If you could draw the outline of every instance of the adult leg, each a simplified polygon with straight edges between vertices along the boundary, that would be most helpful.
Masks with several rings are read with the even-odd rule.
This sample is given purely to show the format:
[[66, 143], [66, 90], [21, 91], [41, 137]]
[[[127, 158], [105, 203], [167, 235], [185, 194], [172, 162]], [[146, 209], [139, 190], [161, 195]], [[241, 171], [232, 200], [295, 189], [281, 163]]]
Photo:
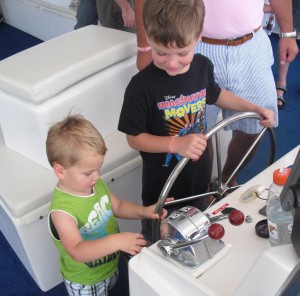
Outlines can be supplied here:
[[4, 17], [1, 13], [0, 11], [0, 23], [4, 22]]
[[278, 60], [278, 77], [276, 85], [277, 95], [278, 104], [278, 108], [281, 109], [284, 107], [285, 102], [284, 95], [287, 90], [287, 76], [289, 67], [289, 63], [285, 62], [287, 63], [281, 64], [279, 61], [279, 57]]
[[74, 28], [75, 30], [89, 25], [96, 25], [98, 22], [98, 15], [97, 11], [96, 2], [95, 0], [80, 0], [79, 6], [78, 7], [76, 16], [77, 20], [77, 22]]
[[300, 28], [300, 1], [298, 0], [293, 0], [293, 14], [294, 26], [299, 36]]
[[[285, 103], [284, 96], [284, 95], [287, 90], [287, 77], [289, 66], [291, 64], [287, 63], [281, 64], [278, 62], [278, 77], [276, 85], [277, 92], [278, 106], [279, 109], [282, 109]], [[294, 27], [299, 34], [300, 28], [300, 1], [298, 0], [293, 0], [293, 15]], [[278, 60], [279, 62], [279, 57]]]
[[112, 28], [116, 28], [116, 26], [114, 18], [114, 13], [115, 5], [114, 0], [96, 0], [97, 9], [99, 17], [99, 20], [102, 26], [105, 27]]
[[[242, 64], [243, 68], [238, 69], [239, 63], [229, 64], [228, 76], [229, 80], [228, 89], [243, 98], [257, 105], [273, 110], [275, 114], [276, 126], [278, 123], [277, 99], [274, 78], [271, 67], [274, 61], [272, 49], [269, 38], [261, 28], [251, 40], [240, 47], [231, 49], [229, 56], [230, 61], [237, 57], [236, 61]], [[254, 119], [244, 119], [236, 122], [230, 125], [234, 135], [228, 149], [228, 153], [225, 165], [223, 169], [222, 179], [224, 180], [229, 177], [240, 162], [245, 153], [253, 143], [261, 129], [259, 125], [259, 121]], [[226, 118], [234, 113], [229, 110], [223, 110], [224, 117]], [[252, 159], [256, 151], [253, 151], [244, 164], [247, 164]], [[231, 186], [236, 185], [236, 175], [228, 184]]]
[[[197, 51], [209, 57], [215, 65], [214, 72], [217, 83], [222, 87], [251, 102], [258, 105], [273, 110], [275, 114], [276, 126], [278, 123], [278, 116], [275, 83], [272, 71], [272, 66], [274, 61], [272, 49], [270, 41], [266, 33], [261, 29], [254, 35], [253, 39], [240, 46], [235, 47], [231, 47], [211, 45], [200, 42], [197, 45]], [[243, 157], [256, 136], [260, 132], [261, 128], [257, 120], [253, 119], [244, 119], [231, 124], [229, 129], [236, 131], [228, 149], [226, 163], [223, 169], [223, 175], [222, 179], [226, 181], [240, 162], [241, 158]], [[226, 118], [236, 113], [234, 111], [223, 109], [223, 118]], [[229, 184], [230, 186], [237, 182], [235, 176]], [[207, 111], [207, 118], [211, 115]], [[249, 162], [254, 153], [247, 160]]]
[[[231, 141], [228, 146], [227, 156], [226, 161], [223, 168], [222, 175], [222, 181], [223, 183], [227, 182], [232, 173], [240, 163], [245, 154], [253, 143], [257, 136], [257, 134], [248, 134], [241, 131], [236, 130], [232, 132], [232, 137]], [[256, 152], [257, 148], [255, 148], [248, 157], [243, 164], [237, 173], [251, 160]], [[228, 186], [230, 187], [238, 185], [236, 178], [237, 174], [228, 182]]]

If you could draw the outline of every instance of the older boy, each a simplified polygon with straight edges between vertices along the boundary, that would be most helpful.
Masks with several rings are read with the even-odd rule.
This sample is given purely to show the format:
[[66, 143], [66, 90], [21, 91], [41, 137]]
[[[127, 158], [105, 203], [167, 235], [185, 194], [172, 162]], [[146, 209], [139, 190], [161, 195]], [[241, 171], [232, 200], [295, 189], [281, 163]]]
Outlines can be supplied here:
[[[202, 134], [206, 127], [206, 104], [215, 104], [220, 107], [239, 111], [250, 111], [259, 113], [262, 118], [259, 124], [270, 127], [274, 126], [274, 113], [270, 110], [252, 104], [219, 87], [214, 79], [213, 65], [209, 59], [199, 54], [194, 55], [195, 46], [201, 37], [205, 12], [202, 0], [150, 0], [145, 2], [143, 15], [144, 19], [144, 26], [148, 41], [152, 49], [153, 63], [133, 77], [126, 90], [118, 127], [120, 131], [126, 133], [129, 145], [134, 149], [139, 150], [143, 160], [143, 183], [142, 198], [144, 206], [156, 202], [166, 180], [177, 163], [179, 157], [173, 157], [170, 162], [166, 165], [168, 153], [177, 154], [192, 159], [184, 168], [170, 191], [170, 195], [176, 199], [199, 194], [207, 191], [210, 182], [211, 166], [206, 147], [206, 137]], [[152, 223], [143, 220], [143, 233], [146, 239], [152, 241]], [[204, 210], [204, 200], [197, 200], [190, 204]]]

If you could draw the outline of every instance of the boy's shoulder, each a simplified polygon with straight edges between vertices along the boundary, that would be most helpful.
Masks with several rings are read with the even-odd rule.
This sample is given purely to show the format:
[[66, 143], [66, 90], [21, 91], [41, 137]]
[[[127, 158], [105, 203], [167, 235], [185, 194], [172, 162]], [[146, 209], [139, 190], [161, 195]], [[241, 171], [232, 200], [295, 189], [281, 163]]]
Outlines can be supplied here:
[[142, 77], [150, 75], [154, 75], [153, 74], [157, 68], [152, 61], [150, 64], [133, 76], [134, 77]]
[[196, 53], [194, 56], [194, 57], [193, 61], [197, 63], [199, 63], [203, 65], [206, 64], [212, 65], [212, 61], [207, 57], [199, 53]]
[[152, 63], [146, 67], [142, 70], [133, 75], [129, 84], [129, 86], [133, 87], [135, 88], [139, 86], [144, 87], [151, 85], [156, 81], [161, 79], [161, 75], [166, 75], [163, 70], [160, 69], [155, 66], [152, 61]]
[[[96, 191], [98, 191], [104, 192], [108, 194], [110, 194], [110, 191], [108, 186], [104, 180], [100, 178], [101, 179], [98, 179], [94, 187]], [[95, 192], [97, 193], [99, 192]]]

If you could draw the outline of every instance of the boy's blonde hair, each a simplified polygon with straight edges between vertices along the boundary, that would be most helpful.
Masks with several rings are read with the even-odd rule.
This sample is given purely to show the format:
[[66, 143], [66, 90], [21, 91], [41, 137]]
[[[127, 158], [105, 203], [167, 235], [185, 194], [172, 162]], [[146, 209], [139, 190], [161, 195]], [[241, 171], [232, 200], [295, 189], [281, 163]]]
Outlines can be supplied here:
[[205, 8], [202, 0], [146, 0], [144, 5], [143, 16], [145, 32], [147, 36], [155, 42], [166, 47], [176, 46], [182, 48], [187, 46], [198, 39], [203, 29], [203, 25], [205, 13]]
[[80, 115], [76, 114], [77, 115], [70, 115], [62, 121], [55, 124], [49, 129], [46, 142], [46, 151], [49, 163], [53, 167], [54, 163], [58, 163], [67, 168], [68, 168], [76, 164], [84, 155], [88, 151], [97, 153], [104, 156], [107, 150], [103, 137], [93, 125], [93, 124]]

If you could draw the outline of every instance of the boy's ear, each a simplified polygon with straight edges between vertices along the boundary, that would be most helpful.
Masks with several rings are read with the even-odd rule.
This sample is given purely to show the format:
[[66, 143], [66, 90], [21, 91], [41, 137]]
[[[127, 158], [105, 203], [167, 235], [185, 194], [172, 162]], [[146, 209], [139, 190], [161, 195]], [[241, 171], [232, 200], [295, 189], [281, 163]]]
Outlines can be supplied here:
[[198, 38], [197, 43], [200, 41], [201, 41], [202, 35], [201, 33]]
[[56, 176], [59, 180], [62, 180], [63, 179], [65, 175], [65, 171], [63, 166], [58, 163], [55, 162], [53, 166], [53, 169]]

